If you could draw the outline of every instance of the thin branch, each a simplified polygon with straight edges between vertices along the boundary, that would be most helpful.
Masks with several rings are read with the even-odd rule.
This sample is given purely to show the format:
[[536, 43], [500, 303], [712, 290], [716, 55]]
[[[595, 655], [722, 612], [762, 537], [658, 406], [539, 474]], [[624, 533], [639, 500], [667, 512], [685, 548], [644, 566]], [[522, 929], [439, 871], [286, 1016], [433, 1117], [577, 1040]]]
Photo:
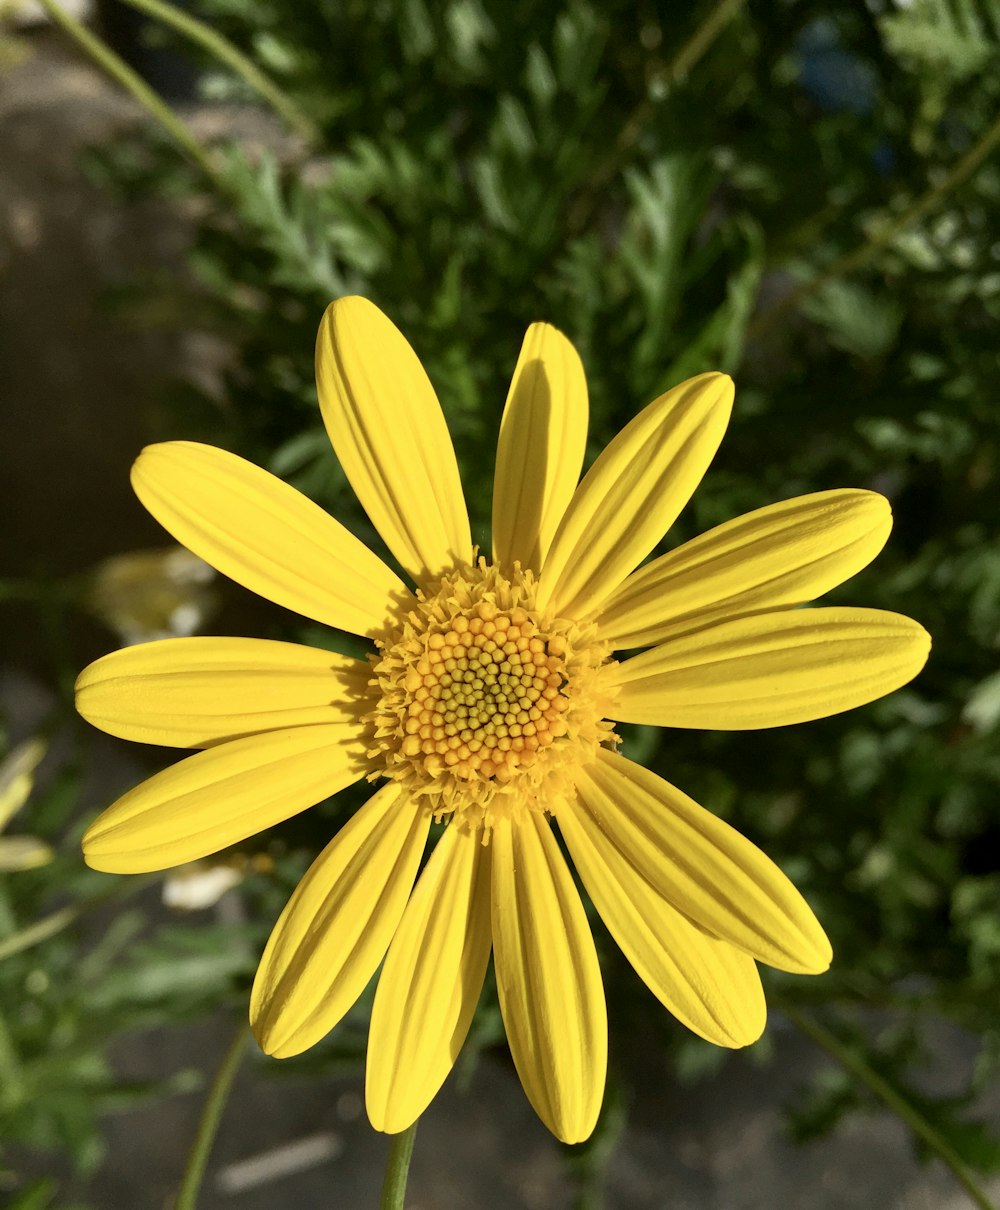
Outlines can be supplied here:
[[188, 1158], [181, 1186], [174, 1204], [174, 1210], [196, 1210], [198, 1196], [224, 1109], [245, 1052], [250, 1033], [248, 1026], [243, 1020], [223, 1059], [207, 1095], [198, 1127]]
[[744, 0], [719, 0], [715, 7], [710, 11], [675, 57], [667, 69], [667, 78], [671, 83], [683, 81], [744, 4]]
[[53, 0], [38, 0], [46, 12], [96, 64], [135, 98], [138, 102], [175, 140], [193, 162], [197, 164], [216, 185], [220, 185], [220, 179], [206, 149], [198, 141], [184, 122], [138, 74], [100, 38]]
[[[587, 193], [572, 209], [566, 221], [569, 234], [577, 234], [589, 224], [597, 207], [602, 190], [621, 168], [646, 125], [656, 113], [657, 103], [648, 94], [635, 107], [621, 128], [608, 155], [596, 168], [587, 183]], [[710, 48], [716, 39], [746, 0], [719, 0], [667, 66], [657, 73], [657, 77], [669, 86], [683, 81]]]
[[286, 122], [312, 144], [320, 142], [319, 132], [309, 117], [263, 72], [228, 39], [205, 22], [163, 0], [123, 0], [126, 4], [169, 26], [202, 47], [237, 74], [284, 118]]
[[835, 1059], [852, 1075], [907, 1124], [910, 1129], [945, 1163], [975, 1205], [982, 1210], [998, 1210], [975, 1181], [967, 1166], [947, 1141], [917, 1109], [859, 1055], [813, 1018], [803, 1014], [789, 1004], [782, 1002], [778, 1007], [806, 1035]]
[[65, 906], [41, 918], [0, 940], [0, 962], [20, 952], [42, 943], [68, 928], [88, 912], [116, 900], [124, 900], [159, 879], [160, 875], [150, 875], [145, 877], [132, 878], [125, 884], [119, 884], [91, 897]]
[[899, 216], [878, 228], [858, 247], [837, 259], [810, 281], [802, 283], [749, 325], [746, 336], [754, 337], [769, 329], [778, 319], [814, 295], [831, 281], [850, 275], [863, 268], [902, 231], [920, 221], [976, 171], [1000, 143], [1000, 115], [986, 132], [937, 184], [930, 188]]

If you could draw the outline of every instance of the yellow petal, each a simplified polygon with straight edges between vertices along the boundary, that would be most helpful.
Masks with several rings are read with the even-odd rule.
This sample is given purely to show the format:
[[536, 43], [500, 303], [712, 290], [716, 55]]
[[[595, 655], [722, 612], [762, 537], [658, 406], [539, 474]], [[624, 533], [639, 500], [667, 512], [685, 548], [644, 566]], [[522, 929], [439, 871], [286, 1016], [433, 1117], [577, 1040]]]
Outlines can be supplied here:
[[95, 869], [119, 873], [136, 873], [165, 869], [212, 854], [292, 816], [359, 780], [370, 768], [361, 724], [336, 723], [301, 727], [237, 739], [189, 757], [144, 781], [99, 815], [83, 838], [84, 859]]
[[652, 887], [617, 845], [615, 834], [608, 834], [586, 809], [570, 803], [559, 808], [558, 823], [582, 882], [614, 939], [647, 986], [679, 1021], [705, 1039], [720, 1046], [739, 1048], [758, 1040], [766, 1023], [766, 1004], [756, 964], [748, 954], [698, 928]]
[[325, 722], [351, 722], [364, 713], [370, 666], [365, 662], [322, 650], [284, 642], [236, 638], [196, 637], [149, 642], [111, 653], [88, 666], [77, 679], [77, 709], [84, 718], [108, 733], [133, 741], [182, 747], [203, 747], [245, 735]]
[[282, 1058], [303, 1052], [327, 1034], [353, 1005], [374, 974], [399, 923], [415, 878], [429, 829], [429, 815], [414, 803], [396, 783], [387, 784], [349, 821], [311, 866], [282, 912], [265, 949], [251, 995], [250, 1016], [254, 1032], [264, 1052]]
[[881, 551], [891, 529], [890, 503], [877, 493], [858, 490], [832, 490], [795, 498], [756, 510], [717, 527], [634, 572], [610, 597], [598, 617], [598, 636], [618, 649], [648, 646], [722, 618], [811, 601], [857, 573]]
[[565, 1143], [581, 1142], [591, 1134], [602, 1103], [607, 1062], [607, 1020], [604, 993], [595, 947], [580, 898], [547, 820], [530, 811], [513, 827], [508, 820], [495, 827], [492, 836], [492, 921], [499, 1002], [515, 1066], [531, 1104], [546, 1126]]
[[332, 443], [347, 476], [373, 524], [401, 564], [419, 581], [472, 559], [470, 527], [453, 446], [437, 396], [414, 351], [395, 325], [372, 302], [360, 297], [343, 297], [329, 306], [321, 322], [316, 345], [316, 373], [321, 411]]
[[693, 378], [668, 392], [643, 409], [607, 446], [578, 486], [553, 539], [539, 585], [538, 608], [582, 620], [594, 613], [664, 535], [693, 493], [721, 442], [731, 410], [734, 384], [726, 375], [710, 373]]
[[745, 837], [653, 773], [615, 753], [602, 749], [597, 759], [577, 771], [578, 820], [589, 814], [588, 830], [592, 837], [599, 829], [627, 863], [658, 892], [697, 925], [774, 967], [797, 973], [818, 973], [828, 968], [831, 955], [829, 941], [808, 905], [783, 872]]
[[561, 332], [548, 324], [534, 323], [526, 333], [508, 395], [499, 433], [493, 502], [493, 561], [509, 569], [515, 561], [538, 572], [541, 568], [556, 529], [575, 490], [582, 467], [587, 436], [588, 400], [585, 372], [575, 348]]
[[390, 603], [410, 595], [398, 577], [354, 535], [291, 486], [244, 459], [215, 447], [189, 442], [170, 442], [146, 447], [132, 467], [132, 484], [141, 502], [178, 541], [233, 580], [261, 596], [315, 620], [357, 634], [371, 636], [383, 629]]
[[918, 623], [901, 615], [872, 609], [824, 608], [759, 614], [723, 621], [667, 642], [617, 665], [609, 664], [603, 675], [605, 687], [617, 686], [617, 697], [608, 713], [614, 720], [675, 727], [728, 730], [769, 728], [826, 717], [881, 698], [911, 680], [926, 663], [931, 638]]
[[452, 1068], [467, 1034], [481, 992], [491, 946], [489, 869], [489, 852], [479, 836], [448, 826], [421, 875], [390, 946], [376, 992], [370, 1026], [366, 1075], [366, 1100], [369, 1119], [376, 1129], [395, 1134], [409, 1127], [428, 1106]]

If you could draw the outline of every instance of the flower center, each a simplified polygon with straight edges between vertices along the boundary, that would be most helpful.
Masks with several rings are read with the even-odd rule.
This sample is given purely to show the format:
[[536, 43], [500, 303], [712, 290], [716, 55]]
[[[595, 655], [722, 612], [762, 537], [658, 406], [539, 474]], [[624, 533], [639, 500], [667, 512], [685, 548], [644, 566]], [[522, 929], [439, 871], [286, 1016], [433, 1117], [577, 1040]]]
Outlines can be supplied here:
[[421, 764], [434, 777], [447, 768], [459, 779], [496, 778], [507, 782], [536, 758], [537, 753], [566, 732], [565, 713], [569, 705], [567, 673], [564, 658], [567, 643], [560, 636], [546, 636], [523, 607], [501, 612], [493, 602], [481, 601], [470, 614], [453, 617], [450, 626], [433, 628], [427, 636], [426, 653], [412, 665], [404, 683], [411, 696], [404, 725], [403, 753]]
[[417, 592], [418, 604], [377, 643], [373, 684], [381, 698], [369, 718], [376, 739], [370, 755], [385, 758], [380, 774], [400, 780], [438, 817], [452, 812], [460, 824], [484, 830], [484, 840], [497, 819], [525, 809], [553, 812], [570, 789], [572, 767], [592, 755], [600, 743], [617, 743], [594, 688], [596, 672], [607, 656], [606, 646], [595, 640], [592, 626], [581, 627], [569, 620], [546, 618], [533, 608], [536, 580], [518, 567], [508, 579], [481, 559], [478, 566], [445, 576], [430, 592]]

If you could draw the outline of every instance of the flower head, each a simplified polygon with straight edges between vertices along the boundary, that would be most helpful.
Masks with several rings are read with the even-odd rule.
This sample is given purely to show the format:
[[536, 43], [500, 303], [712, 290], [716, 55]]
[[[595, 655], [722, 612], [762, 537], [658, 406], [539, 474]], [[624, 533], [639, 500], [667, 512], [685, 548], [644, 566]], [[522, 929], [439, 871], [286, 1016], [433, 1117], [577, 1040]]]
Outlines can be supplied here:
[[[870, 491], [826, 491], [757, 510], [643, 564], [692, 494], [722, 439], [733, 397], [728, 377], [705, 373], [655, 399], [610, 443], [579, 483], [587, 431], [587, 383], [573, 346], [550, 325], [532, 324], [523, 343], [501, 424], [495, 478], [491, 559], [474, 550], [455, 455], [434, 390], [405, 338], [369, 301], [345, 297], [327, 309], [316, 348], [322, 417], [356, 495], [412, 587], [335, 520], [271, 474], [219, 449], [180, 441], [146, 448], [132, 472], [138, 497], [179, 542], [242, 585], [310, 618], [373, 640], [369, 663], [294, 644], [233, 638], [167, 639], [111, 654], [85, 669], [78, 682], [78, 709], [97, 726], [128, 739], [204, 749], [132, 790], [95, 820], [83, 842], [92, 866], [125, 873], [166, 868], [221, 850], [366, 777], [379, 788], [313, 863], [279, 919], [263, 956], [251, 999], [251, 1022], [263, 1049], [283, 1057], [314, 1045], [342, 1018], [383, 962], [371, 1019], [367, 1074], [368, 1115], [379, 1130], [402, 1131], [423, 1111], [449, 1072], [467, 1034], [492, 950], [503, 1019], [520, 1079], [540, 1118], [566, 1142], [591, 1133], [603, 1096], [608, 1038], [604, 994], [592, 935], [555, 829], [612, 936], [655, 995], [687, 1027], [720, 1046], [743, 1047], [761, 1034], [766, 1012], [755, 961], [806, 974], [826, 970], [832, 953], [818, 921], [784, 874], [748, 840], [667, 782], [619, 754], [615, 723], [744, 730], [808, 721], [876, 699], [914, 677], [928, 656], [929, 636], [909, 618], [864, 608], [797, 609], [858, 571], [880, 551], [891, 527], [888, 502]], [[432, 819], [447, 825], [420, 871]]]

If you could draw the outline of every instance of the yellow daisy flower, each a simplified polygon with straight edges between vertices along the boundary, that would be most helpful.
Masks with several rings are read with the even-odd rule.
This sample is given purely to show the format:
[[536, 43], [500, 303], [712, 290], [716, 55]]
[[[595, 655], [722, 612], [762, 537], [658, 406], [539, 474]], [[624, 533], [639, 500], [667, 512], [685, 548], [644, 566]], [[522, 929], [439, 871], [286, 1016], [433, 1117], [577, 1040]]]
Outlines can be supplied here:
[[[448, 1074], [467, 1034], [492, 949], [503, 1019], [517, 1071], [535, 1111], [560, 1140], [578, 1142], [592, 1133], [605, 1085], [608, 1021], [592, 933], [555, 829], [607, 928], [649, 988], [682, 1023], [712, 1043], [741, 1048], [761, 1035], [766, 1011], [755, 959], [793, 973], [826, 970], [832, 950], [812, 912], [781, 870], [740, 834], [665, 781], [617, 753], [616, 722], [713, 729], [753, 729], [809, 721], [874, 700], [910, 680], [925, 663], [930, 639], [917, 623], [893, 613], [857, 608], [795, 609], [857, 572], [881, 550], [891, 527], [888, 502], [870, 491], [827, 491], [783, 502], [733, 520], [639, 568], [687, 502], [722, 441], [734, 390], [725, 374], [703, 374], [662, 395], [632, 419], [579, 482], [587, 428], [587, 388], [574, 347], [551, 325], [532, 324], [524, 340], [501, 422], [494, 487], [492, 560], [477, 559], [452, 444], [433, 387], [404, 336], [371, 302], [353, 296], [331, 304], [320, 326], [316, 361], [321, 411], [336, 453], [365, 510], [413, 588], [335, 520], [278, 478], [230, 453], [176, 441], [145, 448], [132, 471], [138, 498], [180, 543], [242, 585], [309, 618], [374, 640], [371, 663], [289, 643], [233, 638], [181, 638], [152, 642], [98, 659], [78, 679], [79, 712], [107, 732], [138, 741], [203, 749], [130, 791], [96, 820], [83, 839], [88, 864], [115, 873], [159, 870], [206, 856], [285, 819], [366, 776], [380, 787], [313, 863], [279, 919], [264, 953], [251, 997], [251, 1024], [264, 1051], [283, 1058], [308, 1049], [337, 1024], [383, 963], [371, 1016], [366, 1083], [368, 1115], [378, 1130], [401, 1132], [426, 1108]], [[418, 878], [432, 818], [448, 823]]]

